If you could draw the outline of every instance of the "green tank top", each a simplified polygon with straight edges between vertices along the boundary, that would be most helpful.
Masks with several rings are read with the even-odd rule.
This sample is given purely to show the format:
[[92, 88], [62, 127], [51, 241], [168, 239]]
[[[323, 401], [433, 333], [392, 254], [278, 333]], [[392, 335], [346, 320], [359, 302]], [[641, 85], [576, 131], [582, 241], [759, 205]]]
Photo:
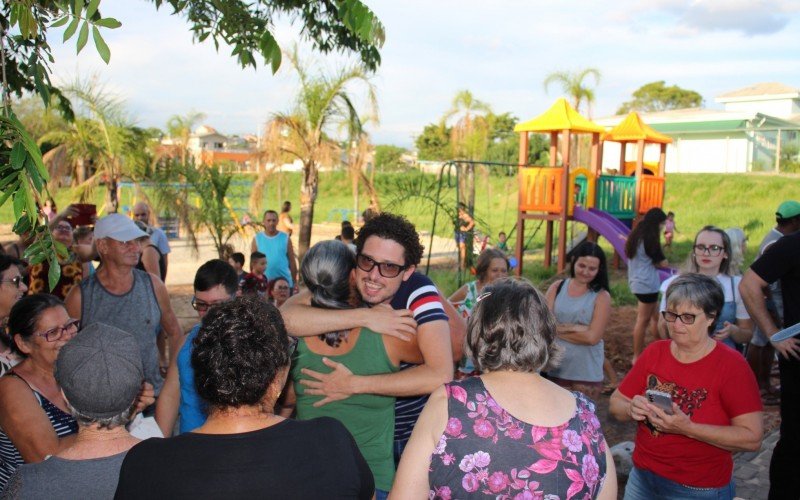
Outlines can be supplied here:
[[[395, 471], [393, 454], [394, 412], [395, 398], [371, 394], [357, 394], [343, 400], [330, 403], [318, 408], [312, 406], [323, 397], [305, 394], [306, 388], [298, 382], [307, 377], [300, 372], [303, 367], [323, 373], [332, 371], [322, 361], [323, 356], [310, 351], [305, 341], [300, 340], [292, 362], [291, 373], [297, 398], [296, 407], [298, 420], [307, 420], [323, 416], [333, 417], [343, 423], [352, 435], [358, 447], [372, 471], [377, 489], [387, 491], [391, 488]], [[386, 352], [382, 336], [366, 328], [362, 328], [355, 345], [349, 352], [338, 356], [325, 356], [332, 360], [344, 364], [356, 375], [370, 375], [397, 372], [399, 367], [392, 364]]]

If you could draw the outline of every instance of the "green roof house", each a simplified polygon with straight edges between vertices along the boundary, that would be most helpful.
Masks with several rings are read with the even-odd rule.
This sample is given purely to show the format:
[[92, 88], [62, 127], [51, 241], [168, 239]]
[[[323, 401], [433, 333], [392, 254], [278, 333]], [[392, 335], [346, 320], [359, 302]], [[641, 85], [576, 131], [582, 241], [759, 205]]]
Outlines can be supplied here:
[[[723, 109], [691, 108], [641, 114], [641, 118], [654, 129], [673, 138], [673, 143], [668, 146], [666, 172], [713, 173], [770, 172], [788, 170], [800, 161], [800, 89], [777, 83], [760, 83], [716, 96], [715, 102], [723, 105]], [[604, 165], [613, 165], [620, 154], [615, 143], [604, 143]], [[625, 117], [615, 116], [595, 120], [598, 124], [611, 128]], [[658, 150], [645, 151], [645, 161], [657, 161]], [[632, 162], [636, 158], [626, 158]]]

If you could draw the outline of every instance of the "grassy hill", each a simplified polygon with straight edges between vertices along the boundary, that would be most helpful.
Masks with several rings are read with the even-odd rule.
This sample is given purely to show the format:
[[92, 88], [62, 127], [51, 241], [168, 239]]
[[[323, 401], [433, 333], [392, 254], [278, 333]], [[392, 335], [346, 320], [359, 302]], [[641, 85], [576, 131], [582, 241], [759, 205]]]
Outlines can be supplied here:
[[[669, 259], [676, 265], [683, 263], [688, 255], [694, 234], [704, 225], [713, 224], [724, 228], [736, 226], [744, 228], [749, 240], [747, 262], [752, 261], [760, 241], [774, 223], [774, 212], [780, 202], [787, 199], [800, 199], [800, 177], [790, 175], [724, 174], [669, 174], [667, 180], [664, 210], [675, 212], [678, 232]], [[429, 232], [434, 229], [434, 216], [439, 182], [436, 176], [413, 172], [376, 174], [376, 184], [384, 209], [404, 214], [422, 231]], [[476, 175], [476, 218], [478, 230], [495, 240], [499, 231], [511, 232], [516, 222], [517, 192], [517, 178], [502, 172], [490, 173], [479, 169]], [[319, 195], [314, 216], [315, 223], [340, 222], [343, 210], [353, 209], [353, 202], [349, 178], [344, 172], [325, 172], [321, 174]], [[293, 217], [299, 221], [300, 173], [283, 173], [269, 181], [262, 200], [262, 209], [279, 207], [284, 198], [294, 201]], [[525, 275], [538, 283], [552, 275], [554, 271], [542, 268], [540, 250], [544, 243], [544, 229], [537, 231], [538, 222], [527, 222], [526, 237], [534, 235], [527, 244], [531, 255], [526, 257]], [[442, 179], [435, 234], [452, 238], [453, 224], [448, 218], [455, 210], [455, 177]], [[249, 191], [247, 184], [253, 178], [240, 174], [229, 201], [241, 214], [246, 210]], [[622, 273], [614, 273], [613, 290], [616, 303], [633, 303]], [[434, 270], [430, 273], [445, 292], [451, 292], [457, 286], [457, 279], [452, 270]], [[69, 189], [62, 189], [55, 195], [58, 207], [65, 207], [74, 197]], [[11, 206], [9, 202], [0, 209], [0, 223], [12, 224]], [[133, 202], [133, 189], [126, 188], [121, 191], [121, 205], [129, 208]], [[569, 224], [572, 235], [585, 229], [582, 224]], [[101, 187], [94, 194], [95, 202], [101, 205], [103, 192]], [[360, 210], [367, 206], [367, 197], [361, 194]], [[612, 248], [601, 240], [610, 257]], [[513, 234], [509, 244], [515, 244]]]

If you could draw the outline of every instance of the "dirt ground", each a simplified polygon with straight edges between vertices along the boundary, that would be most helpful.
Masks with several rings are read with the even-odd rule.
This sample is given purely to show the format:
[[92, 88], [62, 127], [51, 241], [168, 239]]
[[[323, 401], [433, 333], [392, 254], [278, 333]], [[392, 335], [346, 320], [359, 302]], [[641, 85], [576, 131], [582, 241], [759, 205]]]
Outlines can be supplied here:
[[[604, 339], [605, 345], [606, 357], [611, 360], [620, 380], [629, 371], [632, 352], [631, 335], [631, 329], [636, 317], [636, 306], [621, 306], [614, 308]], [[609, 395], [602, 395], [596, 403], [599, 417], [609, 446], [625, 441], [633, 441], [636, 433], [636, 426], [632, 423], [622, 423], [618, 422], [610, 416], [608, 411]], [[191, 307], [192, 287], [187, 285], [169, 286], [173, 308], [184, 330], [188, 331], [197, 321], [197, 314]], [[777, 427], [780, 422], [778, 406], [765, 406], [764, 418], [765, 428], [765, 433]], [[647, 342], [653, 341], [652, 337], [648, 336]], [[773, 380], [773, 384], [778, 384], [777, 380]]]

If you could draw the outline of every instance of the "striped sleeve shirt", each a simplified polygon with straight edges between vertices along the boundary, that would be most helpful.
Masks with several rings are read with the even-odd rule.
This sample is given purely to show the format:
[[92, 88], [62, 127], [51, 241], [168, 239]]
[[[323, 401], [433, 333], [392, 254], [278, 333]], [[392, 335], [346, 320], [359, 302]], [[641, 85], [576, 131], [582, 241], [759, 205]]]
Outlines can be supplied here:
[[[448, 317], [444, 310], [438, 290], [431, 280], [421, 273], [415, 272], [409, 279], [403, 282], [391, 302], [391, 306], [395, 309], [410, 309], [418, 325], [437, 320], [448, 321]], [[395, 441], [407, 441], [418, 418], [428, 399], [428, 395], [423, 396], [405, 397], [397, 397], [395, 407]], [[405, 369], [416, 365], [403, 363], [400, 370]]]

